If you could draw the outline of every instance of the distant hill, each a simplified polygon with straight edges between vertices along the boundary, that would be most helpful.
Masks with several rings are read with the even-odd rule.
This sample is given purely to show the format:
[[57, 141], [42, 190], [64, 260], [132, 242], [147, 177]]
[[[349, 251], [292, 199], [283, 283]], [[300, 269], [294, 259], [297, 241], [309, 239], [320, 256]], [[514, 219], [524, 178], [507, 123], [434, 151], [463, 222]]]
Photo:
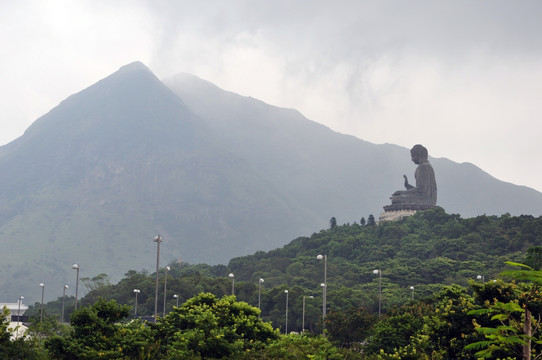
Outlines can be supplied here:
[[[0, 269], [5, 275], [0, 283], [0, 297], [8, 301], [22, 295], [31, 302], [41, 295], [39, 283], [46, 283], [46, 296], [52, 298], [60, 295], [64, 283], [74, 287], [75, 274], [70, 265], [79, 263], [82, 278], [106, 273], [117, 279], [129, 269], [154, 269], [156, 245], [152, 240], [157, 233], [163, 235], [162, 264], [180, 258], [191, 263], [226, 263], [230, 258], [279, 247], [296, 237], [326, 228], [332, 215], [341, 223], [358, 221], [372, 213], [377, 217], [392, 192], [402, 187], [402, 173], [412, 176], [414, 169], [407, 149], [392, 145], [375, 145], [351, 136], [340, 134], [305, 118], [298, 111], [279, 108], [222, 90], [203, 80], [184, 74], [161, 81], [142, 63], [133, 63], [86, 89], [71, 96], [32, 124], [22, 137], [0, 148], [0, 236], [5, 249], [0, 256]], [[458, 164], [445, 159], [431, 159], [436, 172], [439, 189], [439, 204], [448, 211], [467, 217], [479, 214], [541, 214], [542, 194], [531, 189], [501, 182], [470, 164]]]

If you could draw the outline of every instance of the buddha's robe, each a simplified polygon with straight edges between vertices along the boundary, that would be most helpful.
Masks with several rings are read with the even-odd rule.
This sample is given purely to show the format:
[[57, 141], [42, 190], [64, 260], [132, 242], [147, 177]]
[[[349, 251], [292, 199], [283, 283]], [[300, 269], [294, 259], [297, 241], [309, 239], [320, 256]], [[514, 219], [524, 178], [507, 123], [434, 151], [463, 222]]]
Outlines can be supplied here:
[[414, 204], [431, 206], [435, 206], [437, 201], [437, 186], [434, 171], [431, 165], [427, 160], [418, 165], [418, 166], [415, 172], [416, 187], [402, 191], [398, 191], [391, 196], [392, 204]]

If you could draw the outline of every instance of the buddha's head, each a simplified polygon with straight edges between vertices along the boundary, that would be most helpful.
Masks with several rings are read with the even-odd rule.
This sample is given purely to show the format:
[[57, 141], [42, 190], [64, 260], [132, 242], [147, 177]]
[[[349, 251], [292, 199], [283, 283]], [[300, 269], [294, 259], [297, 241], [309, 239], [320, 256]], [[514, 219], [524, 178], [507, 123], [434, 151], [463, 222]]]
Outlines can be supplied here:
[[419, 144], [416, 144], [411, 150], [411, 157], [412, 161], [416, 164], [421, 164], [422, 162], [426, 162], [428, 158], [428, 153], [427, 149], [423, 146]]

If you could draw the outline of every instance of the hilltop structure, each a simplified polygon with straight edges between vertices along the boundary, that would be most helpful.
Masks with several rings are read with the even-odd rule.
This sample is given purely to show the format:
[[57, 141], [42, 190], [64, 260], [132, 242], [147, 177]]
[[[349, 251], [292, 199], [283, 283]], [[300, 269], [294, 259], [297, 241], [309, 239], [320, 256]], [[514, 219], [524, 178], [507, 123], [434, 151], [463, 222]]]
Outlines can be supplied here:
[[16, 303], [0, 303], [0, 309], [8, 308], [7, 309], [9, 312], [9, 323], [8, 328], [11, 333], [10, 338], [13, 340], [20, 337], [24, 335], [27, 329], [26, 323], [28, 322], [28, 316], [24, 316], [24, 312], [28, 309], [28, 306], [23, 304], [21, 299]]
[[436, 207], [437, 195], [437, 188], [435, 175], [432, 167], [428, 160], [428, 151], [424, 146], [417, 144], [411, 150], [411, 158], [414, 163], [418, 165], [415, 174], [416, 186], [409, 184], [407, 176], [403, 174], [405, 190], [399, 190], [392, 194], [391, 198], [392, 204], [384, 206], [385, 212], [380, 215], [380, 221], [396, 220], [403, 217], [412, 215], [419, 211]]

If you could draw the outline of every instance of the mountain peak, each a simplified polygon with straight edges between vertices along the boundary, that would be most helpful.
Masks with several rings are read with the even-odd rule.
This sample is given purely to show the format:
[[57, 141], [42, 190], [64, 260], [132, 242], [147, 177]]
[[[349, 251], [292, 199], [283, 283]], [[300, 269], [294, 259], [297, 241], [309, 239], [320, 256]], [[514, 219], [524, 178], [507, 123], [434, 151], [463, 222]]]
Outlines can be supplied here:
[[148, 67], [141, 62], [140, 61], [137, 61], [130, 63], [119, 68], [118, 72], [127, 72], [132, 71], [145, 70], [151, 72], [152, 72]]

